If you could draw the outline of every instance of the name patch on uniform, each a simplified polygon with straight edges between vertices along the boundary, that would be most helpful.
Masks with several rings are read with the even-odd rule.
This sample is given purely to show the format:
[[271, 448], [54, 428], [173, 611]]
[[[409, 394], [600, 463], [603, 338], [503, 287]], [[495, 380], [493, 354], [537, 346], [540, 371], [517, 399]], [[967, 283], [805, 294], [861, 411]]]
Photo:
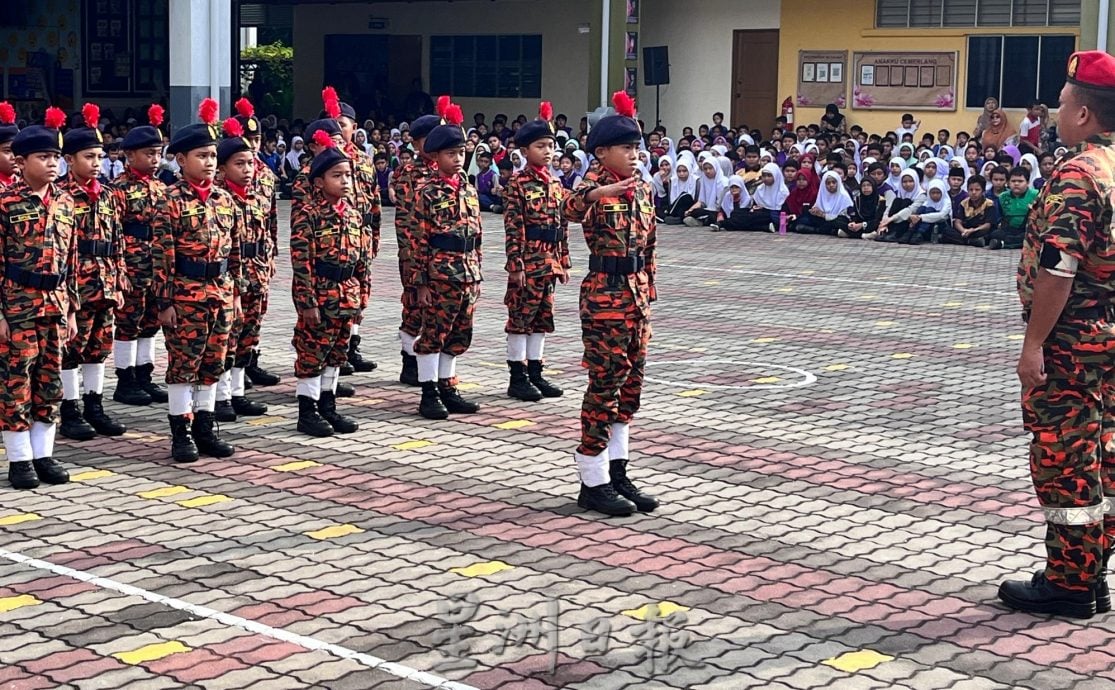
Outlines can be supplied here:
[[653, 208], [648, 204], [644, 203], [640, 203], [639, 208], [640, 212], [645, 213], [653, 213]]
[[215, 210], [218, 215], [225, 215], [230, 216], [234, 215], [231, 208], [223, 207], [217, 207]]
[[137, 189], [137, 190], [127, 193], [126, 198], [130, 200], [139, 199], [144, 198], [148, 194], [146, 190], [141, 189]]
[[629, 209], [629, 205], [624, 203], [617, 203], [615, 204], [607, 204], [602, 206], [601, 209], [604, 212], [627, 212]]
[[541, 191], [536, 191], [532, 192], [526, 192], [525, 198], [529, 201], [542, 198], [544, 197], [544, 193]]
[[74, 212], [76, 216], [83, 215], [89, 213], [90, 209], [91, 208], [82, 206], [83, 207], [76, 207]]
[[432, 211], [438, 211], [453, 208], [454, 206], [454, 200], [450, 199], [439, 203], [434, 204], [432, 207]]
[[205, 215], [205, 211], [204, 207], [198, 206], [187, 207], [187, 208], [183, 210], [181, 216], [184, 218], [186, 218]]
[[99, 207], [100, 214], [108, 216], [115, 216], [113, 209], [109, 206], [103, 205]]
[[15, 224], [30, 221], [36, 221], [40, 219], [40, 215], [38, 211], [33, 211], [18, 215], [9, 215], [9, 222]]

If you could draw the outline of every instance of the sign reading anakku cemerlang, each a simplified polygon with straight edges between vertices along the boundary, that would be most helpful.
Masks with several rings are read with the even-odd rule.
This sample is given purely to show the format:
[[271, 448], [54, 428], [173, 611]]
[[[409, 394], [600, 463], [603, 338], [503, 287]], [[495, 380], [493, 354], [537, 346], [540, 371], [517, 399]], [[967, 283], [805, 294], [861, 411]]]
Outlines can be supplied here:
[[957, 107], [956, 78], [957, 52], [952, 52], [855, 52], [853, 56], [853, 81], [852, 108], [862, 110], [882, 109], [955, 111]]
[[796, 99], [796, 105], [800, 107], [824, 107], [831, 103], [841, 108], [846, 106], [846, 84], [845, 67], [848, 55], [847, 51], [799, 51], [798, 85]]

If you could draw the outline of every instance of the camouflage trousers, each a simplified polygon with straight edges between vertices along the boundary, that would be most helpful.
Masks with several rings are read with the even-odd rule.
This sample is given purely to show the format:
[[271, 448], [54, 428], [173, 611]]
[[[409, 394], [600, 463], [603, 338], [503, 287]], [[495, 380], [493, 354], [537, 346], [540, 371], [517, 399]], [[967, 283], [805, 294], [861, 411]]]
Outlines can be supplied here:
[[406, 283], [406, 270], [401, 261], [399, 265], [400, 278], [402, 283], [401, 304], [401, 321], [400, 330], [408, 335], [417, 336], [421, 327], [421, 311], [418, 307], [417, 288]]
[[153, 338], [159, 331], [157, 300], [154, 294], [148, 287], [124, 293], [123, 304], [118, 306], [115, 311], [116, 328], [115, 333], [115, 339], [122, 341], [134, 341], [140, 338]]
[[63, 350], [62, 369], [73, 369], [84, 363], [103, 363], [111, 352], [113, 340], [114, 302], [101, 301], [82, 305], [76, 314], [77, 332], [75, 338], [65, 345]]
[[639, 408], [647, 348], [652, 332], [649, 321], [642, 319], [616, 320], [582, 319], [582, 338], [584, 346], [583, 366], [588, 369], [588, 385], [582, 402], [581, 419], [581, 440], [577, 453], [596, 457], [607, 448], [612, 423], [629, 423]]
[[505, 326], [505, 333], [513, 334], [553, 333], [555, 329], [553, 312], [556, 275], [535, 278], [527, 277], [525, 288], [509, 285], [503, 301], [508, 309], [508, 319]]
[[305, 324], [303, 318], [299, 315], [292, 342], [296, 352], [295, 371], [296, 378], [302, 379], [320, 375], [326, 366], [339, 367], [347, 361], [347, 352], [354, 315], [328, 315], [322, 311], [320, 324], [312, 327]]
[[252, 353], [259, 345], [262, 320], [267, 308], [267, 293], [258, 294], [250, 291], [241, 293], [242, 318], [234, 322], [230, 336], [226, 361], [227, 368], [237, 367], [246, 368]]
[[1059, 324], [1044, 347], [1047, 383], [1022, 392], [1022, 409], [1025, 428], [1032, 436], [1029, 455], [1032, 480], [1047, 521], [1046, 541], [1047, 561], [1045, 573], [1049, 580], [1070, 589], [1084, 590], [1101, 576], [1104, 556], [1115, 549], [1115, 515], [1107, 497], [1115, 497], [1115, 324], [1097, 323]]
[[209, 300], [200, 302], [176, 302], [174, 306], [177, 319], [176, 327], [164, 327], [163, 331], [168, 357], [166, 384], [196, 383], [203, 385], [211, 385], [217, 382], [224, 371], [233, 319], [233, 308], [221, 300]]
[[441, 353], [455, 356], [459, 356], [465, 353], [471, 344], [473, 332], [473, 317], [480, 290], [478, 283], [466, 284], [452, 283], [445, 281], [431, 281], [428, 285], [431, 297], [431, 306], [420, 308], [422, 323], [419, 335], [414, 345], [415, 355]]
[[53, 423], [62, 395], [60, 375], [65, 324], [62, 317], [54, 316], [9, 323], [10, 335], [8, 342], [0, 344], [0, 379], [5, 389], [0, 397], [0, 431], [29, 431], [33, 422]]

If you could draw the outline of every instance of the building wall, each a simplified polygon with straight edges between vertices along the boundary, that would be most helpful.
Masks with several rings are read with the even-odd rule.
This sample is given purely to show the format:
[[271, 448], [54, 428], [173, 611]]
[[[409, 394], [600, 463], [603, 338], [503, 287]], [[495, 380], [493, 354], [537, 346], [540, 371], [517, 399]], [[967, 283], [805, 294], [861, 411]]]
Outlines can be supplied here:
[[[958, 55], [958, 111], [952, 112], [910, 110], [917, 119], [922, 119], [924, 130], [946, 128], [954, 132], [962, 130], [971, 131], [979, 114], [979, 109], [965, 109], [964, 96], [966, 92], [967, 36], [974, 34], [1076, 34], [1079, 42], [1080, 30], [1075, 27], [1060, 27], [921, 29], [874, 29], [875, 0], [844, 0], [838, 15], [816, 11], [816, 0], [782, 0], [782, 28], [780, 36], [779, 82], [783, 98], [794, 95], [797, 87], [798, 54], [800, 50], [848, 50], [849, 62], [854, 51], [956, 51]], [[843, 110], [852, 124], [859, 124], [868, 131], [881, 133], [899, 126], [901, 112], [893, 110], [868, 111], [848, 108]], [[818, 122], [824, 111], [823, 106], [819, 108], [795, 108], [795, 121], [808, 123]], [[1022, 116], [1022, 110], [1010, 111], [1016, 125]], [[852, 77], [849, 63], [847, 69], [850, 97]], [[834, 30], [833, 23], [837, 17], [841, 25], [841, 30]]]

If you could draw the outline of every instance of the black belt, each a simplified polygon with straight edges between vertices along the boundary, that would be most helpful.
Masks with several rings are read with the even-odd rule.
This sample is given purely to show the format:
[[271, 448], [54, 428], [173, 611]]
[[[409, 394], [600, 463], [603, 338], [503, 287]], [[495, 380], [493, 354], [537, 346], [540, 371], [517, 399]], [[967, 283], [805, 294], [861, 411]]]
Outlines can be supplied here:
[[78, 240], [78, 252], [83, 255], [98, 257], [108, 257], [113, 255], [113, 243], [99, 240]]
[[123, 233], [128, 236], [142, 240], [151, 240], [153, 236], [151, 225], [137, 222], [125, 222], [123, 225]]
[[481, 243], [476, 237], [472, 237], [466, 238], [451, 234], [443, 233], [437, 233], [429, 236], [428, 242], [431, 246], [441, 250], [459, 253], [468, 253], [479, 247]]
[[[1096, 306], [1080, 308], [1066, 308], [1060, 317], [1059, 321], [1098, 321], [1102, 320], [1111, 321], [1115, 321], [1115, 305], [1102, 306], [1101, 304]], [[1030, 312], [1028, 311], [1022, 313], [1022, 319], [1024, 323], [1028, 323], [1030, 318]]]
[[373, 226], [379, 224], [381, 219], [379, 213], [373, 212], [368, 212], [363, 215], [363, 227]]
[[539, 241], [554, 244], [564, 241], [566, 237], [565, 229], [559, 225], [528, 225], [526, 228], [526, 239], [529, 241]]
[[625, 256], [609, 256], [589, 255], [589, 271], [614, 275], [628, 275], [635, 274], [645, 269], [646, 261], [642, 254]]
[[338, 265], [319, 259], [315, 261], [314, 271], [315, 275], [337, 282], [343, 282], [353, 277], [356, 269], [356, 264]]
[[258, 240], [260, 241], [253, 242], [241, 243], [240, 246], [241, 258], [254, 258], [265, 253], [265, 247], [264, 240]]
[[26, 270], [12, 264], [5, 264], [4, 277], [22, 286], [47, 291], [52, 291], [58, 288], [65, 280], [68, 272], [64, 270], [58, 274], [38, 273]]
[[226, 259], [216, 262], [208, 262], [195, 260], [180, 256], [176, 256], [176, 273], [182, 276], [202, 280], [216, 278], [222, 276], [228, 272], [228, 260]]

